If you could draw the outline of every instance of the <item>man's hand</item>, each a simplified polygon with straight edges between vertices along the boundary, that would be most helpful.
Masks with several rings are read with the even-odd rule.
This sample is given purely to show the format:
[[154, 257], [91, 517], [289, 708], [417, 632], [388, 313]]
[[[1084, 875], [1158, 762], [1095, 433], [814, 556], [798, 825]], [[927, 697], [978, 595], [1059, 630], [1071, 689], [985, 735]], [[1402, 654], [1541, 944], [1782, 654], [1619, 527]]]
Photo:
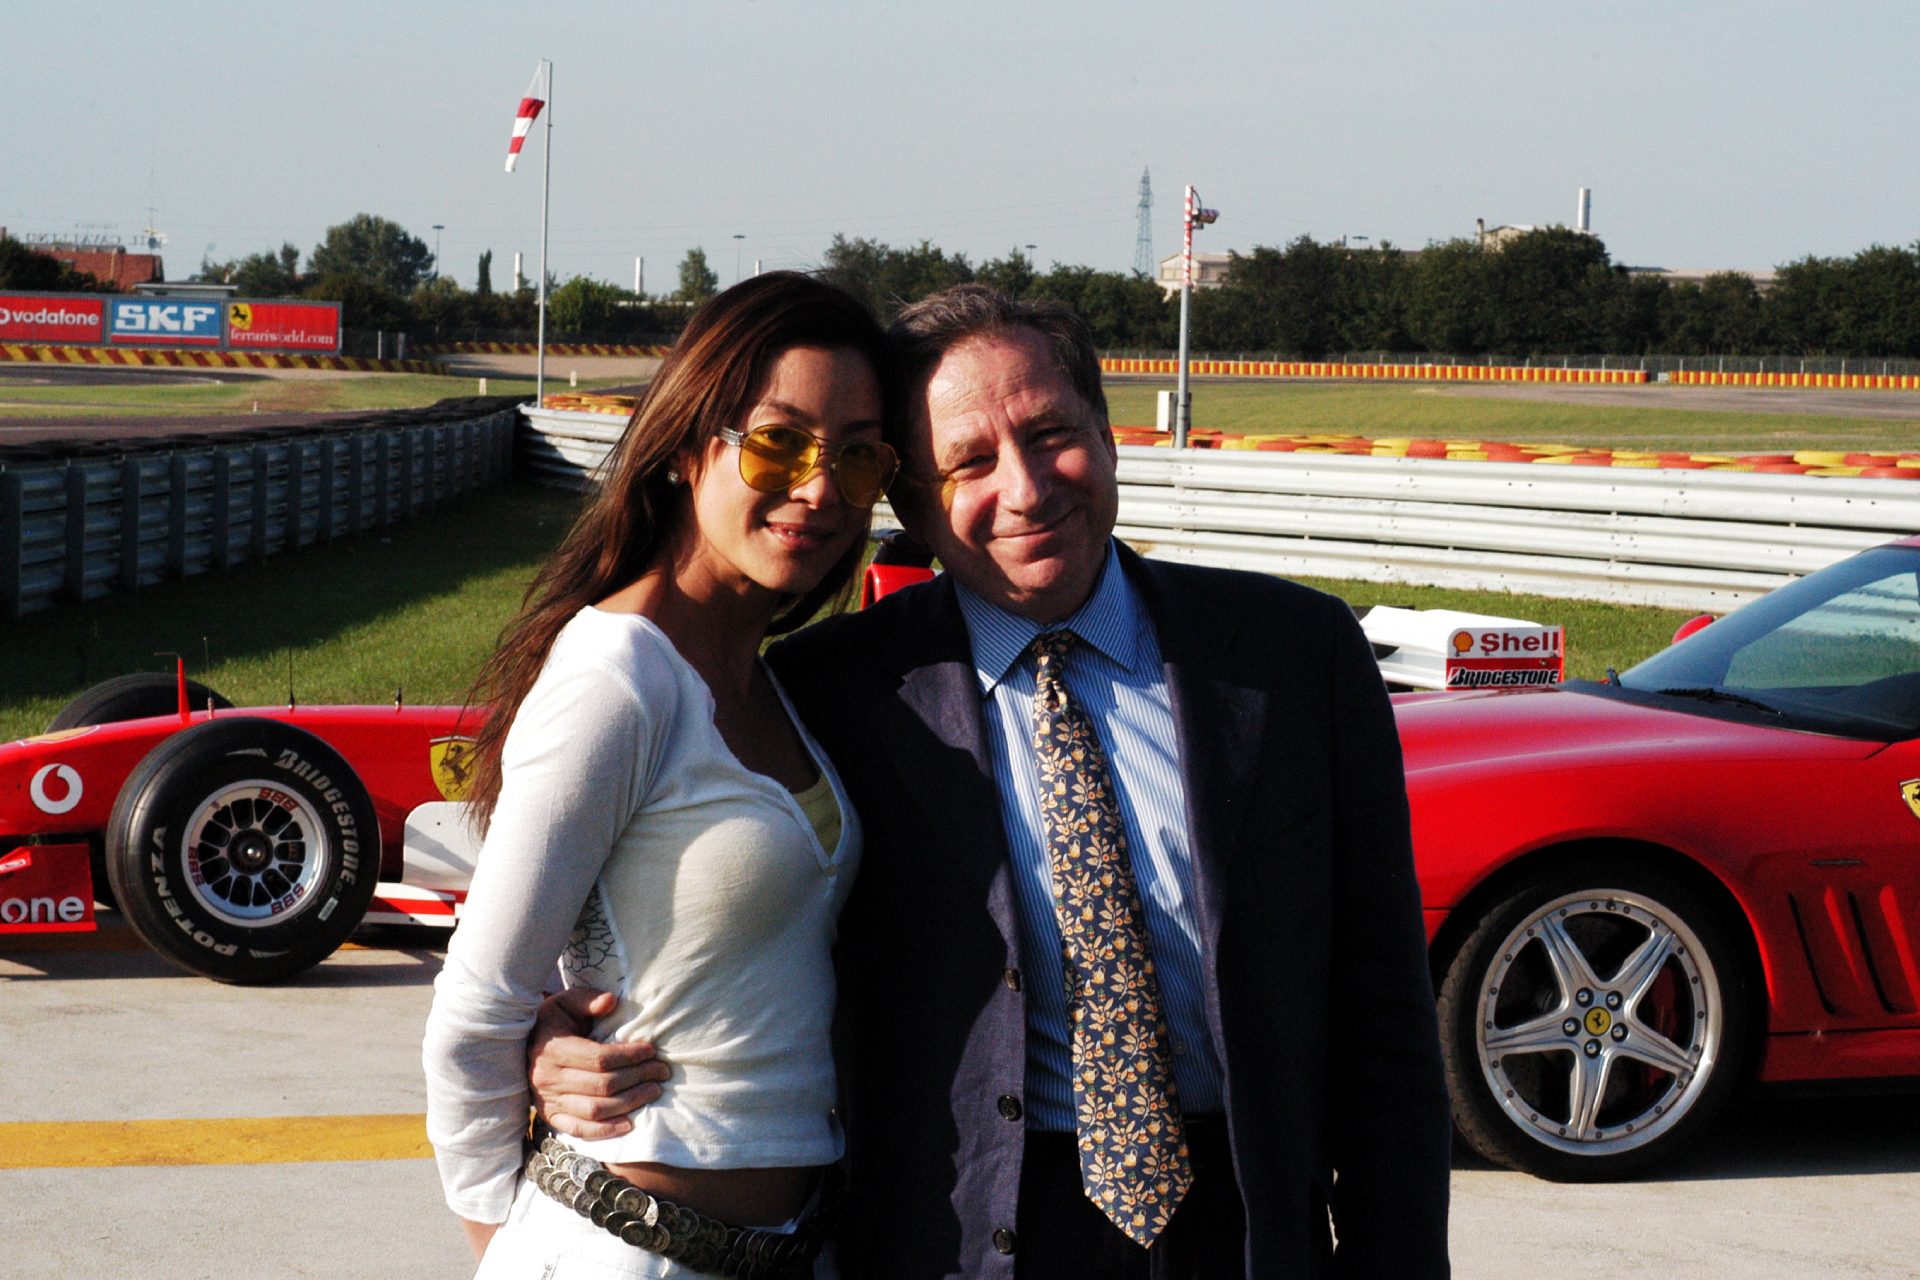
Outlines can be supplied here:
[[539, 1114], [556, 1132], [588, 1140], [616, 1137], [633, 1129], [630, 1113], [658, 1098], [671, 1071], [667, 1064], [657, 1060], [655, 1046], [642, 1042], [602, 1044], [586, 1036], [596, 1019], [612, 1012], [618, 1003], [614, 994], [577, 986], [543, 1001], [528, 1046], [529, 1076]]

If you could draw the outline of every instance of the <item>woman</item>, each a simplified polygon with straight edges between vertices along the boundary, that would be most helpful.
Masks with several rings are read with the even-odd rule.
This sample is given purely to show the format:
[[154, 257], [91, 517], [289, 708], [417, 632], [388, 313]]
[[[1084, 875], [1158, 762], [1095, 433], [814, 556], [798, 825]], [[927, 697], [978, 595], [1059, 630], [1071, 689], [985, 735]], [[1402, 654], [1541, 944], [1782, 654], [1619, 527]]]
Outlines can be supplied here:
[[[485, 1277], [573, 1274], [667, 1277], [716, 1271], [726, 1249], [785, 1265], [740, 1274], [787, 1275], [824, 1229], [805, 1214], [840, 1150], [829, 1034], [833, 1000], [831, 934], [859, 854], [858, 824], [832, 771], [757, 654], [766, 635], [798, 626], [846, 587], [859, 561], [870, 512], [898, 466], [881, 430], [902, 399], [886, 336], [852, 297], [799, 274], [774, 272], [737, 285], [696, 312], [629, 423], [598, 492], [539, 576], [476, 687], [492, 707], [477, 744], [472, 809], [486, 836], [461, 927], [453, 937], [426, 1030], [428, 1122], [449, 1204], [464, 1221]], [[673, 1074], [628, 1134], [571, 1148], [602, 1163], [611, 1180], [557, 1145], [522, 1164], [527, 1114], [524, 1043], [558, 956], [563, 978], [618, 994], [594, 1032], [599, 1039], [655, 1041]]]

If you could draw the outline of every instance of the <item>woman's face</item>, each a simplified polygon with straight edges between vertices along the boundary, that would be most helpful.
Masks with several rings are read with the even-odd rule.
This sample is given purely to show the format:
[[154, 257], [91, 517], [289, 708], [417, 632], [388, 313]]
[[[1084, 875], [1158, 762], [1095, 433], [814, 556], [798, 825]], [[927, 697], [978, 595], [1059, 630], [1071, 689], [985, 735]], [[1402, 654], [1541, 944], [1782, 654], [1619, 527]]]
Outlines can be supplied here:
[[[782, 595], [800, 594], [815, 587], [866, 528], [868, 512], [843, 500], [824, 461], [791, 489], [769, 493], [752, 488], [742, 479], [739, 447], [714, 438], [685, 470], [690, 472], [693, 554], [686, 569], [729, 591], [757, 587]], [[865, 355], [849, 349], [789, 348], [775, 360], [754, 403], [734, 429], [744, 434], [766, 425], [796, 428], [838, 447], [856, 439], [880, 439], [883, 403], [879, 383]]]

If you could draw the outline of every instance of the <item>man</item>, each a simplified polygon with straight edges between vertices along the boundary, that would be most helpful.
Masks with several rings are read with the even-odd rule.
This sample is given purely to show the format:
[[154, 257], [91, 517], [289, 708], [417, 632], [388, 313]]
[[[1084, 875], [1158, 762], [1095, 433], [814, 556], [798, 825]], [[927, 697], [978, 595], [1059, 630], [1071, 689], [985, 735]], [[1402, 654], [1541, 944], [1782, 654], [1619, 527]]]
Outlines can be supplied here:
[[[1449, 1128], [1394, 725], [1368, 646], [1341, 602], [1275, 578], [1143, 561], [1111, 538], [1117, 514], [1116, 452], [1086, 327], [1063, 308], [1013, 303], [980, 286], [958, 286], [906, 310], [896, 324], [916, 391], [893, 506], [948, 570], [939, 579], [788, 639], [770, 655], [803, 716], [835, 760], [867, 827], [864, 867], [841, 922], [842, 1070], [853, 1184], [840, 1236], [847, 1277], [1444, 1277]], [[581, 1086], [571, 1067], [631, 1067], [612, 1047], [561, 1039], [544, 1049], [534, 1073], [545, 1094], [630, 1087], [638, 1072]]]

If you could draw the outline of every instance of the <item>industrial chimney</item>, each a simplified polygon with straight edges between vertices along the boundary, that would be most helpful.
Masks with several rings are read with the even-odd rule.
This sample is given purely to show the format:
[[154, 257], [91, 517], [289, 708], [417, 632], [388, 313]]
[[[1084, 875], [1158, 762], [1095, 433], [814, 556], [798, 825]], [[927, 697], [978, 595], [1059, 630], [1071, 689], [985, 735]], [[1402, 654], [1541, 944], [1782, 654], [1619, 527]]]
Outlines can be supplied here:
[[1591, 188], [1580, 187], [1578, 191], [1576, 222], [1576, 229], [1583, 233], [1589, 233], [1591, 229]]

